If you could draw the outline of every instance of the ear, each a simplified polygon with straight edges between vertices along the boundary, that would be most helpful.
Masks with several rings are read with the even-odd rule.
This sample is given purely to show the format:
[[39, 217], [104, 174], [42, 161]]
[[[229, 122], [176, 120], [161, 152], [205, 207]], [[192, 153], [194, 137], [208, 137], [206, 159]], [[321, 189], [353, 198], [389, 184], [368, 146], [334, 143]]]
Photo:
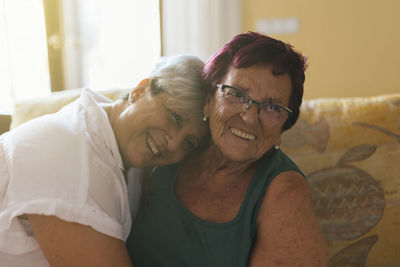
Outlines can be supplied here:
[[130, 103], [132, 103], [136, 101], [143, 95], [146, 93], [146, 90], [149, 90], [150, 86], [150, 79], [144, 79], [131, 91], [129, 95], [129, 99]]

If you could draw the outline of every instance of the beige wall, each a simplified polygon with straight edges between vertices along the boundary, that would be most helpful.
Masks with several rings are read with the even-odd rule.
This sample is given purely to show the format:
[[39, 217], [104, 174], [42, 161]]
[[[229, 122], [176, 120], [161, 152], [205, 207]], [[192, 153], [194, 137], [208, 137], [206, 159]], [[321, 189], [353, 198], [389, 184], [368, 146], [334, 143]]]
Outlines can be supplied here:
[[300, 23], [299, 32], [294, 34], [271, 35], [293, 45], [309, 58], [309, 68], [307, 72], [305, 92], [305, 98], [330, 97], [365, 96], [394, 93], [400, 93], [400, 0], [338, 0], [334, 1], [318, 0], [282, 0], [278, 1], [266, 0], [242, 0], [243, 15], [242, 13], [243, 31], [256, 30], [256, 20], [261, 19], [297, 17]]

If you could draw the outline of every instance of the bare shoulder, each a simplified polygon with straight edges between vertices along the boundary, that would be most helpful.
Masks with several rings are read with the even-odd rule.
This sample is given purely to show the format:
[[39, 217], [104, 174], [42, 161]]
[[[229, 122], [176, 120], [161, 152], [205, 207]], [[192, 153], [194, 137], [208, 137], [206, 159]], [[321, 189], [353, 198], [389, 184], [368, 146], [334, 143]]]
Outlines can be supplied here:
[[50, 265], [59, 267], [68, 266], [131, 266], [128, 254], [125, 245], [123, 241], [101, 233], [88, 226], [72, 222], [64, 221], [54, 216], [50, 216], [31, 214], [27, 215], [35, 236], [35, 237]]
[[276, 200], [285, 201], [289, 201], [293, 198], [305, 198], [311, 201], [311, 190], [305, 178], [301, 174], [296, 171], [287, 171], [281, 173], [274, 178], [268, 188], [265, 194], [264, 199], [271, 201]]
[[278, 175], [271, 183], [265, 193], [259, 212], [257, 219], [257, 238], [250, 261], [250, 266], [254, 267], [261, 266], [327, 266], [326, 244], [321, 231], [312, 207], [311, 194], [311, 190], [305, 178], [299, 173], [295, 171], [287, 171]]

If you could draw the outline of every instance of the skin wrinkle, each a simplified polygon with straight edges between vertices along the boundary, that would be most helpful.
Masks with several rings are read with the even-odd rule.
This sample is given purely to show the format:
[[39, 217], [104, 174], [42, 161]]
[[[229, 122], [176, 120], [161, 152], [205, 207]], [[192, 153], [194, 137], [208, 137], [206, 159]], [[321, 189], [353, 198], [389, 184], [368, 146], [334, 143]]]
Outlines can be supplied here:
[[[236, 217], [241, 206], [249, 185], [254, 176], [255, 168], [259, 166], [259, 159], [275, 145], [280, 145], [282, 129], [286, 122], [279, 117], [265, 116], [266, 120], [261, 121], [257, 113], [258, 106], [254, 105], [247, 109], [245, 104], [233, 104], [221, 98], [223, 94], [221, 87], [215, 87], [202, 111], [209, 116], [209, 123], [212, 136], [208, 147], [199, 154], [188, 159], [182, 168], [175, 187], [177, 197], [191, 212], [200, 218], [212, 222], [228, 222]], [[250, 245], [251, 254], [248, 259], [248, 266], [256, 267], [267, 266], [326, 266], [323, 238], [311, 206], [311, 193], [303, 176], [297, 171], [285, 170], [275, 176], [260, 199], [260, 204], [256, 219], [256, 241]], [[276, 103], [289, 108], [289, 102], [302, 97], [304, 69], [301, 55], [293, 55], [294, 67], [299, 69], [292, 78], [286, 72], [276, 76], [271, 65], [251, 64], [258, 61], [257, 56], [242, 54], [235, 56], [236, 50], [231, 53], [228, 47], [206, 64], [206, 77], [214, 84], [220, 84], [245, 89], [247, 94], [257, 103], [270, 98]], [[239, 68], [227, 67], [226, 62], [230, 62], [232, 56], [238, 58], [244, 67]], [[229, 97], [234, 103], [237, 96], [230, 93]], [[295, 116], [298, 109], [292, 102]], [[254, 140], [249, 135], [258, 136]], [[293, 92], [295, 99], [290, 98]], [[296, 84], [291, 83], [293, 78]]]
[[[196, 156], [196, 154], [193, 154], [187, 158], [187, 162], [192, 162], [184, 166], [188, 170], [192, 170], [198, 174], [197, 181], [199, 185], [207, 183], [210, 187], [210, 189], [217, 189], [221, 183], [221, 188], [227, 188], [232, 185], [237, 184], [238, 180], [237, 177], [245, 177], [245, 173], [250, 169], [252, 169], [256, 166], [256, 162], [251, 163], [251, 165], [248, 165], [248, 162], [233, 162], [226, 159], [221, 151], [215, 145], [208, 150], [204, 152], [204, 156], [198, 160], [192, 161], [191, 158]], [[227, 181], [227, 177], [231, 177], [231, 181]], [[213, 177], [213, 180], [208, 178]], [[246, 166], [244, 169], [244, 165]], [[218, 178], [223, 177], [220, 179]]]
[[[189, 207], [192, 212], [201, 218], [216, 222], [223, 222], [231, 220], [236, 216], [255, 170], [259, 159], [274, 146], [279, 144], [282, 124], [266, 126], [259, 120], [256, 106], [248, 110], [243, 106], [232, 105], [222, 98], [221, 90], [217, 90], [204, 107], [203, 113], [209, 115], [209, 123], [212, 135], [209, 146], [203, 153], [199, 160], [194, 156], [194, 160], [184, 168], [181, 174], [190, 173], [192, 175], [184, 175], [185, 179], [178, 179], [177, 188], [178, 197], [185, 206]], [[248, 86], [249, 90], [249, 95], [257, 100], [271, 97], [279, 99], [287, 105], [291, 88], [290, 77], [283, 75], [278, 77], [274, 76], [268, 67], [256, 67], [231, 69], [222, 82], [240, 87]], [[239, 137], [232, 133], [231, 126], [243, 132], [255, 135], [259, 137], [251, 141]], [[224, 211], [223, 217], [220, 212]], [[262, 77], [261, 81], [257, 80]], [[185, 190], [181, 191], [185, 186]]]
[[[152, 95], [150, 93], [150, 79], [145, 79], [132, 91], [130, 97], [133, 101], [121, 100], [113, 103], [104, 107], [109, 117], [124, 163], [125, 168], [129, 166], [141, 167], [165, 165], [179, 160], [190, 151], [186, 141], [190, 140], [195, 146], [199, 143], [201, 139], [207, 135], [207, 128], [204, 123], [200, 123], [201, 117], [194, 118], [186, 113], [179, 113], [176, 107], [170, 105], [177, 102], [169, 101], [173, 98], [168, 92], [162, 92]], [[157, 156], [153, 155], [147, 143], [148, 138], [153, 142], [159, 152]], [[178, 115], [182, 118], [181, 122], [177, 123], [172, 115], [172, 112]]]
[[[216, 125], [217, 129], [215, 134], [216, 138], [220, 138], [222, 136], [223, 132], [223, 117], [224, 109], [225, 109], [221, 98], [218, 98], [216, 105], [215, 103], [216, 108], [214, 118], [215, 116], [215, 123], [212, 123], [212, 126], [209, 127]], [[213, 133], [212, 135], [214, 135]]]
[[[210, 120], [210, 127], [212, 129], [212, 141], [221, 149], [222, 153], [233, 161], [248, 161], [247, 166], [262, 157], [262, 155], [272, 147], [281, 143], [281, 128], [284, 122], [283, 120], [278, 124], [266, 124], [261, 122], [257, 113], [257, 107], [253, 104], [250, 109], [245, 109], [245, 105], [242, 106], [229, 103], [222, 98], [222, 94], [220, 90], [216, 90], [213, 97], [207, 104], [205, 110], [205, 114], [209, 114]], [[286, 106], [288, 105], [291, 88], [290, 78], [288, 74], [283, 74], [279, 76], [272, 75], [271, 67], [261, 67], [256, 67], [237, 69], [232, 67], [220, 83], [226, 84], [241, 88], [247, 88], [249, 95], [253, 98], [257, 100], [268, 98], [278, 99]], [[230, 127], [237, 128], [243, 132], [255, 135], [257, 138], [251, 142], [239, 139], [231, 133]], [[244, 151], [237, 154], [236, 149]], [[261, 79], [256, 79], [259, 77], [264, 77]]]
[[[186, 187], [185, 191], [191, 193], [185, 195], [183, 203], [185, 206], [190, 207], [192, 212], [201, 218], [212, 222], [223, 223], [231, 220], [236, 216], [240, 206], [237, 202], [238, 198], [243, 199], [246, 191], [241, 191], [244, 182], [247, 187], [248, 183], [245, 179], [230, 179], [231, 184], [226, 184], [226, 180], [219, 176], [215, 176], [212, 180], [199, 178], [192, 183], [189, 182]], [[240, 192], [239, 194], [235, 193], [236, 198], [232, 197], [231, 193], [237, 192], [238, 188]], [[221, 211], [225, 213], [221, 218]], [[202, 196], [199, 198], [199, 194]], [[201, 185], [197, 184], [201, 183]]]
[[[205, 158], [212, 158], [215, 159], [207, 163], [205, 167], [200, 170], [210, 170], [206, 175], [213, 175], [211, 170], [219, 171], [228, 170], [228, 175], [242, 172], [246, 169], [249, 164], [247, 162], [241, 163], [243, 162], [238, 162], [226, 160], [223, 153], [219, 148], [219, 147], [213, 144], [213, 153], [209, 153], [211, 157], [202, 157]], [[223, 137], [224, 126], [223, 121], [223, 115], [226, 109], [226, 104], [221, 97], [216, 97], [217, 92], [212, 99], [216, 99], [217, 102], [214, 104], [216, 108], [214, 117], [215, 121], [210, 118], [210, 127], [214, 127], [215, 131], [212, 132], [212, 137], [215, 141]], [[215, 167], [212, 166], [216, 163], [219, 165]]]
[[[252, 168], [252, 166], [257, 164], [257, 162], [238, 162], [232, 161], [226, 158], [222, 151], [215, 144], [211, 144], [207, 151], [202, 152], [204, 155], [198, 159], [194, 160], [195, 164], [191, 165], [192, 170], [196, 170], [200, 177], [204, 177], [208, 179], [210, 177], [214, 177], [216, 173], [220, 175], [229, 176], [235, 177], [233, 181], [237, 178], [234, 176], [239, 176], [247, 171]], [[192, 157], [187, 157], [187, 162], [190, 162]], [[192, 154], [192, 156], [196, 156], [196, 154]]]

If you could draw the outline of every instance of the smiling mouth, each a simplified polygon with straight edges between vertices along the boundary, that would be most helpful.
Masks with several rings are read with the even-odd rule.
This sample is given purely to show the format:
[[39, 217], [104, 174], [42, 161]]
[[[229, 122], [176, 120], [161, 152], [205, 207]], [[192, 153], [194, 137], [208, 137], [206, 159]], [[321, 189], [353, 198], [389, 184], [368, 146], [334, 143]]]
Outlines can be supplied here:
[[149, 147], [151, 152], [156, 156], [158, 156], [160, 153], [152, 139], [151, 139], [149, 135], [147, 135], [146, 138], [146, 142], [148, 146]]
[[247, 140], [251, 142], [252, 141], [256, 138], [256, 136], [248, 133], [246, 133], [236, 128], [231, 127], [229, 128], [232, 134], [243, 139]]

